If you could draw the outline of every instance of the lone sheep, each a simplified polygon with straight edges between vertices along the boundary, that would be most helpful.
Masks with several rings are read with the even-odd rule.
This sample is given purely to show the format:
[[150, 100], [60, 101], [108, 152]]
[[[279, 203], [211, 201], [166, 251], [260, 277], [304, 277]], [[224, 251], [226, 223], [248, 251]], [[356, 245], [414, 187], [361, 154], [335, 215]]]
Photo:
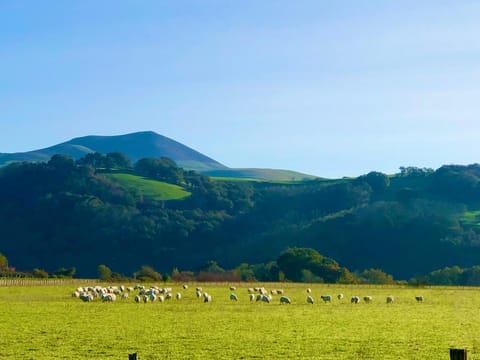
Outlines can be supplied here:
[[280, 299], [280, 303], [283, 304], [283, 303], [287, 304], [291, 304], [291, 302], [289, 298], [285, 296], [281, 296]]

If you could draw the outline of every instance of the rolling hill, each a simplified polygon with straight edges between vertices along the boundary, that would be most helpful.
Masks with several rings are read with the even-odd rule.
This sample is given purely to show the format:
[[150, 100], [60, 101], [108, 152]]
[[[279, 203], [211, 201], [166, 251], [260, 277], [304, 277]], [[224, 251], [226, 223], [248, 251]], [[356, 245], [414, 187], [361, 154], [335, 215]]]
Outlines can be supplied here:
[[104, 154], [112, 152], [120, 152], [125, 154], [134, 162], [142, 158], [152, 158], [167, 157], [175, 161], [177, 165], [187, 170], [193, 170], [209, 176], [215, 176], [259, 179], [264, 180], [296, 181], [315, 178], [314, 176], [291, 171], [271, 169], [232, 169], [205, 155], [189, 147], [169, 138], [151, 131], [147, 131], [113, 136], [88, 136], [75, 138], [63, 143], [42, 149], [18, 153], [0, 153], [0, 166], [13, 162], [25, 161], [32, 162], [46, 162], [55, 154], [67, 155], [74, 159], [78, 159], [89, 153], [96, 152]]

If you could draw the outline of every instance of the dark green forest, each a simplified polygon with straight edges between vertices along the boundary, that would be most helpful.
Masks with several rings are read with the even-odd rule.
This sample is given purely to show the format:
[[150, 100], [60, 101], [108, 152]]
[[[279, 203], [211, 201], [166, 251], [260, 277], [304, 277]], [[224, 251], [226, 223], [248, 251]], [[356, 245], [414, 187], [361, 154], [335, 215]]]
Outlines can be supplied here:
[[[97, 277], [100, 263], [116, 273], [128, 276], [147, 266], [161, 273], [177, 273], [199, 272], [208, 264], [215, 264], [221, 269], [236, 269], [242, 279], [343, 282], [375, 275], [373, 269], [387, 277], [406, 280], [431, 281], [437, 276], [447, 283], [448, 273], [457, 276], [457, 283], [473, 283], [480, 260], [480, 165], [445, 165], [436, 170], [411, 167], [400, 168], [399, 173], [389, 176], [375, 171], [359, 177], [330, 180], [320, 179], [298, 182], [239, 181], [210, 178], [193, 171], [185, 171], [168, 158], [140, 159], [134, 164], [122, 153], [93, 153], [75, 161], [63, 155], [55, 155], [46, 163], [13, 163], [0, 168], [0, 251], [8, 260], [9, 265], [20, 271], [40, 270], [47, 273], [74, 268], [77, 277]], [[156, 200], [131, 187], [124, 187], [107, 174], [126, 173], [180, 186], [191, 194], [180, 200]], [[293, 260], [304, 257], [299, 266]]]

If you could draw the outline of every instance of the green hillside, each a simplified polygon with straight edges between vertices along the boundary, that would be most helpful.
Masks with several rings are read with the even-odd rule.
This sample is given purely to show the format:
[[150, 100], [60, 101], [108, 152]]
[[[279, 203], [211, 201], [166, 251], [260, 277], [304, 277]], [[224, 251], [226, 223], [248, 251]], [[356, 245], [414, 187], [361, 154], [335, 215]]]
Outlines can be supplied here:
[[250, 168], [238, 168], [236, 169], [222, 169], [218, 170], [202, 171], [202, 174], [213, 177], [228, 178], [235, 178], [256, 179], [270, 181], [302, 181], [315, 179], [318, 177], [290, 170], [272, 169]]
[[136, 175], [124, 173], [105, 173], [104, 176], [118, 183], [127, 189], [131, 190], [158, 201], [177, 200], [188, 197], [191, 193], [184, 190], [180, 186], [159, 181], [149, 179]]

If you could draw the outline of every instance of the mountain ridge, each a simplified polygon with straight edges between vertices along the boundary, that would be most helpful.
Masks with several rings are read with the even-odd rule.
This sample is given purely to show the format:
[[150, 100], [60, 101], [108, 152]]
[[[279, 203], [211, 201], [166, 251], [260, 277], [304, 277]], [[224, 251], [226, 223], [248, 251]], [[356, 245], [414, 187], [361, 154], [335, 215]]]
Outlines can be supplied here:
[[190, 147], [170, 138], [152, 131], [140, 131], [137, 132], [119, 135], [90, 135], [79, 137], [45, 148], [25, 152], [9, 153], [0, 153], [0, 166], [13, 162], [23, 161], [46, 162], [55, 154], [67, 155], [76, 160], [90, 153], [97, 152], [105, 154], [111, 152], [120, 152], [125, 154], [134, 162], [142, 158], [150, 158], [167, 157], [175, 161], [177, 165], [187, 170], [193, 170], [207, 175], [211, 172], [212, 176], [217, 172], [226, 177], [252, 178], [264, 180], [294, 180], [313, 179], [315, 176], [287, 170], [267, 169], [232, 169]]

